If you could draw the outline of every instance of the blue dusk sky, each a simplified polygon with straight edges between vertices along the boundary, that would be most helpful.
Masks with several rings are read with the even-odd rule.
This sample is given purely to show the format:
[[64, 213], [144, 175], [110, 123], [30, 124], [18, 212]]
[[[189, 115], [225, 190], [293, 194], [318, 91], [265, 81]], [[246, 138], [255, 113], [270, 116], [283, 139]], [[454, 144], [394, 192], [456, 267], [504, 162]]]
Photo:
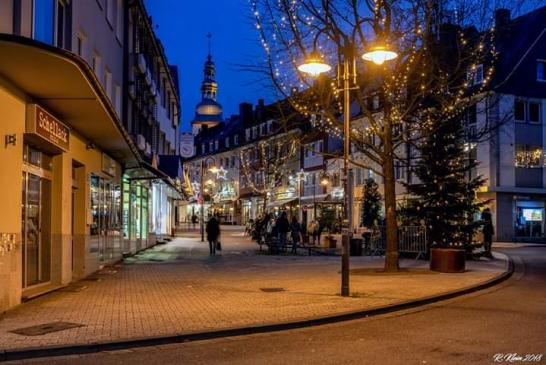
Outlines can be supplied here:
[[179, 69], [182, 109], [182, 130], [189, 130], [194, 114], [195, 106], [201, 99], [200, 88], [203, 77], [203, 66], [208, 52], [207, 33], [212, 33], [212, 56], [217, 68], [217, 81], [219, 85], [218, 101], [222, 104], [225, 118], [238, 113], [238, 105], [242, 102], [256, 103], [258, 98], [264, 98], [268, 102], [272, 101], [271, 93], [263, 89], [263, 81], [259, 81], [261, 76], [241, 69], [237, 65], [250, 64], [257, 59], [263, 59], [263, 52], [256, 30], [248, 17], [251, 12], [248, 0], [146, 0], [147, 10], [151, 16], [157, 34], [164, 46], [169, 63], [177, 65]]

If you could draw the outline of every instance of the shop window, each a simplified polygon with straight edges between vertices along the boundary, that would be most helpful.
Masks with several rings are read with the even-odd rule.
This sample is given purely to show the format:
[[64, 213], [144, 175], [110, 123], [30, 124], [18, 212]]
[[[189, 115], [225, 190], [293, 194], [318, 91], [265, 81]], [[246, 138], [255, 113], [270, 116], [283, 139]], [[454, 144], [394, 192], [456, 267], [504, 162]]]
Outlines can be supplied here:
[[23, 147], [23, 161], [26, 163], [45, 170], [50, 171], [52, 170], [52, 156], [49, 155], [38, 150], [31, 146], [25, 144]]
[[39, 41], [52, 45], [54, 38], [54, 15], [55, 9], [54, 4], [54, 0], [33, 0], [33, 38]]
[[520, 202], [517, 203], [522, 206], [517, 206], [515, 227], [516, 229], [516, 236], [521, 237], [543, 237], [544, 233], [544, 208], [539, 205], [544, 204], [540, 202]]

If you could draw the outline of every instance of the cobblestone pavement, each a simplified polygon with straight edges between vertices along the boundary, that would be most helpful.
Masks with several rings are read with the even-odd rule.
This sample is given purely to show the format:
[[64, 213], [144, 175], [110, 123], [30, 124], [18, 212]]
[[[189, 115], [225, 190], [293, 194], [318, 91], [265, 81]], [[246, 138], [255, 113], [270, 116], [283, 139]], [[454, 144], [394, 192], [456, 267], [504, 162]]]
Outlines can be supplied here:
[[[256, 255], [256, 245], [243, 237], [241, 232], [225, 230], [222, 239], [224, 251], [215, 257], [208, 257], [208, 244], [199, 242], [196, 234], [185, 234], [169, 243], [157, 246], [119, 264], [102, 270], [88, 279], [73, 284], [67, 288], [22, 304], [0, 317], [0, 350], [35, 347], [100, 342], [292, 321], [375, 307], [432, 295], [476, 284], [492, 278], [506, 269], [506, 261], [501, 259], [468, 263], [466, 272], [462, 274], [441, 274], [427, 271], [425, 261], [402, 260], [400, 266], [411, 269], [403, 274], [389, 275], [359, 269], [383, 267], [383, 259], [379, 257], [352, 257], [351, 297], [339, 297], [340, 275], [340, 258], [324, 256]], [[18, 329], [58, 321], [76, 323], [84, 326], [38, 336], [24, 336], [9, 332]], [[267, 292], [269, 288], [283, 291]]]

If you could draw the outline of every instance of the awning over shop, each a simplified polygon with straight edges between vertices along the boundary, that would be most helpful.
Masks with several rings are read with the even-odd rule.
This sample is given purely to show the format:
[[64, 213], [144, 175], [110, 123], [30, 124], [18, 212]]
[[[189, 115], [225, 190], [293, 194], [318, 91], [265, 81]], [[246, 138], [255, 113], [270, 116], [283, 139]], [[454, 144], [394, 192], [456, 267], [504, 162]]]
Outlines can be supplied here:
[[297, 197], [293, 197], [295, 198], [283, 199], [277, 200], [273, 202], [267, 204], [267, 208], [270, 208], [279, 207], [291, 202], [298, 199]]
[[126, 176], [129, 180], [158, 180], [162, 181], [171, 188], [170, 190], [169, 196], [175, 199], [183, 199], [183, 194], [177, 186], [175, 180], [174, 180], [164, 172], [156, 168], [150, 164], [142, 160], [138, 166], [134, 167], [126, 168], [124, 172]]
[[317, 202], [319, 202], [325, 200], [328, 195], [326, 194], [318, 194], [320, 195], [311, 196], [307, 196], [301, 197], [300, 202], [303, 205], [312, 205]]
[[34, 102], [40, 104], [84, 138], [110, 155], [121, 162], [137, 162], [139, 158], [138, 152], [130, 137], [124, 129], [114, 108], [89, 65], [80, 57], [70, 52], [28, 38], [0, 33], [0, 75], [12, 83], [32, 98]]

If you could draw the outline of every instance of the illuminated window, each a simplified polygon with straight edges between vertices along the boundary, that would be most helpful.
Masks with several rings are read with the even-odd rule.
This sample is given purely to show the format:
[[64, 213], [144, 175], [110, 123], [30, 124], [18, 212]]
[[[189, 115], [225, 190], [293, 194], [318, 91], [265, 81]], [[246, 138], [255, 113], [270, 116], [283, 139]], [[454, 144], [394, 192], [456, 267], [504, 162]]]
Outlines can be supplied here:
[[540, 168], [542, 165], [541, 161], [543, 156], [543, 151], [541, 147], [537, 146], [520, 145], [516, 145], [515, 154], [515, 166], [521, 168]]
[[539, 81], [546, 82], [546, 60], [537, 60], [537, 81]]

